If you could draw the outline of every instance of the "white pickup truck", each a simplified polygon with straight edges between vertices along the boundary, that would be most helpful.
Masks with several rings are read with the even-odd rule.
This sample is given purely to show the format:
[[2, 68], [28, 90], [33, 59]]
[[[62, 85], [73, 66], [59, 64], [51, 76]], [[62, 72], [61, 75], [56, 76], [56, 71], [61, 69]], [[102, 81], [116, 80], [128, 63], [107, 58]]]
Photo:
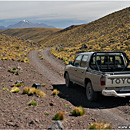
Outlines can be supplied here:
[[86, 91], [86, 95], [88, 100], [91, 101], [93, 101], [97, 99], [97, 97], [98, 93], [102, 93], [103, 95], [108, 96], [123, 97], [130, 96], [130, 68], [128, 68], [129, 62], [130, 62], [128, 57], [127, 57], [126, 53], [122, 52], [87, 52], [83, 53], [80, 53], [75, 59], [73, 63], [71, 61], [69, 66], [68, 64], [65, 68], [64, 75], [66, 83], [66, 87], [69, 87], [73, 85], [73, 83], [75, 83], [81, 86], [85, 87]]

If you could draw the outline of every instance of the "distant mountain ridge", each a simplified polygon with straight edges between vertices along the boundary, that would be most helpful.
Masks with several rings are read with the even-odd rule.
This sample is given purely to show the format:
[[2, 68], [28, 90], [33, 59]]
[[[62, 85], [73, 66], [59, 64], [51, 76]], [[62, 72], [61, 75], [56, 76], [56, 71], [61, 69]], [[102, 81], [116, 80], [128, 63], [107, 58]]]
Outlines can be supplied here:
[[24, 21], [21, 21], [13, 25], [9, 25], [8, 27], [0, 26], [0, 30], [12, 29], [17, 28], [56, 28], [53, 26], [42, 23], [33, 23], [27, 20], [22, 20]]
[[7, 28], [3, 26], [0, 26], [0, 30], [6, 30]]

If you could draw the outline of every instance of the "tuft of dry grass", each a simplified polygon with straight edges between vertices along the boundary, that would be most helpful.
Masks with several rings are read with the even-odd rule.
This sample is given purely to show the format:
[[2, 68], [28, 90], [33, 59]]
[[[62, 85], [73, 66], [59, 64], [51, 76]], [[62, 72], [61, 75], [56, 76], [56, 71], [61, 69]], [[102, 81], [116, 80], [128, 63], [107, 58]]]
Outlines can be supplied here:
[[32, 100], [28, 103], [28, 105], [33, 106], [37, 106], [38, 104], [36, 101]]
[[59, 91], [56, 89], [55, 88], [52, 92], [52, 95], [57, 95], [61, 92]]
[[41, 85], [44, 87], [47, 85], [44, 83]]
[[35, 94], [36, 88], [32, 87], [30, 87], [28, 93], [28, 95], [32, 95]]
[[17, 87], [13, 87], [10, 92], [12, 93], [16, 93], [20, 92], [20, 89]]
[[65, 115], [64, 115], [63, 111], [59, 110], [55, 115], [53, 118], [55, 120], [64, 120], [65, 119]]
[[24, 87], [23, 90], [22, 94], [28, 94], [29, 88], [30, 87]]
[[21, 87], [23, 85], [21, 83], [17, 83], [16, 86], [17, 87]]
[[36, 95], [41, 97], [45, 97], [46, 95], [42, 90], [34, 88], [35, 87], [24, 87], [23, 90], [22, 94], [26, 94], [31, 95], [36, 94]]
[[5, 91], [9, 92], [9, 89], [5, 88], [3, 88], [3, 91]]
[[83, 107], [79, 106], [80, 107], [75, 107], [72, 112], [72, 115], [75, 116], [83, 116], [85, 113], [85, 111]]
[[38, 89], [36, 89], [35, 92], [36, 95], [41, 97], [45, 97], [46, 95], [42, 90]]
[[97, 130], [102, 129], [111, 129], [111, 125], [108, 123], [99, 122], [101, 123], [97, 122], [96, 122], [91, 124], [90, 123], [89, 129], [93, 129]]

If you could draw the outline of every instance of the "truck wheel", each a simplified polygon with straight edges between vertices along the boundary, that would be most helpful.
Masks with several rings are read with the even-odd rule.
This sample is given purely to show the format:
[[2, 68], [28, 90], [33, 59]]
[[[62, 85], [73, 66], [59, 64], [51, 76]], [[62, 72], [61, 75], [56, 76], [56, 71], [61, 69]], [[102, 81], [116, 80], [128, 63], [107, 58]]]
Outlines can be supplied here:
[[93, 90], [91, 82], [88, 82], [86, 86], [86, 95], [88, 100], [91, 101], [95, 101], [97, 97], [96, 91], [95, 93], [94, 90]]
[[69, 74], [67, 72], [65, 75], [65, 79], [66, 87], [69, 87], [73, 85], [74, 84], [70, 81]]

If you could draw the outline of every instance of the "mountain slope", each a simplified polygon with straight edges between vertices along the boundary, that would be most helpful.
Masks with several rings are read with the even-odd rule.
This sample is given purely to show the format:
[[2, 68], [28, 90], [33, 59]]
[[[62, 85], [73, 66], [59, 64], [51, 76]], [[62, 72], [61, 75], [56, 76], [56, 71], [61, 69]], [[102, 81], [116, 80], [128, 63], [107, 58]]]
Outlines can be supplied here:
[[43, 41], [40, 41], [45, 43], [43, 44], [52, 45], [62, 45], [66, 46], [71, 45], [71, 46], [79, 44], [88, 44], [95, 45], [96, 43], [103, 47], [104, 46], [105, 46], [116, 43], [122, 44], [129, 39], [130, 31], [130, 8], [127, 8], [122, 10], [111, 14], [97, 20], [90, 23], [77, 26], [73, 26], [63, 30], [55, 34], [50, 36]]
[[67, 47], [56, 47], [56, 49], [52, 49], [52, 54], [53, 54], [58, 58], [62, 60], [67, 64], [70, 62], [68, 61], [73, 61], [75, 54], [86, 51], [86, 52], [91, 51], [124, 51], [128, 56], [130, 59], [130, 8], [127, 8], [120, 11], [113, 13], [102, 18], [87, 24], [76, 26], [70, 27], [61, 31], [56, 34], [50, 36], [45, 39], [44, 38], [44, 43], [50, 45], [62, 45]]
[[44, 40], [45, 36], [46, 38], [47, 36], [52, 34], [56, 32], [61, 30], [62, 29], [52, 28], [23, 28], [19, 29], [10, 29], [3, 31], [0, 32], [8, 35], [15, 36], [16, 36], [20, 38], [25, 39], [33, 40], [37, 42]]

